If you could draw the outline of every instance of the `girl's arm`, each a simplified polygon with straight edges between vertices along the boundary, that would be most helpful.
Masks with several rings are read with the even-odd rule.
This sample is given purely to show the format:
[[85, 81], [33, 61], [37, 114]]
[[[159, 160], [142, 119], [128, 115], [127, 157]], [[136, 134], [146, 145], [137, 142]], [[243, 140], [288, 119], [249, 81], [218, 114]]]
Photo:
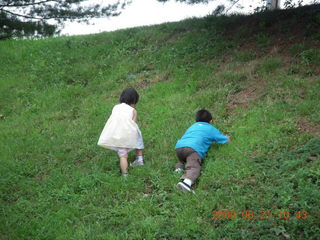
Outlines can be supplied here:
[[136, 122], [137, 122], [137, 112], [135, 108], [133, 111], [133, 121]]

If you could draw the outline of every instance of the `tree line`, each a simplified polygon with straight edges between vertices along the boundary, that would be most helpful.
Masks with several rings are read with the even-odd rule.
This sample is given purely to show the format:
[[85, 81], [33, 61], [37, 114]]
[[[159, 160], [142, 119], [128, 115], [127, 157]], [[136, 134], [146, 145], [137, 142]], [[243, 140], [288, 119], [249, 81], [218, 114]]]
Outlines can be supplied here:
[[[117, 2], [102, 6], [98, 4], [90, 4], [90, 1], [86, 0], [2, 0], [0, 3], [0, 40], [3, 39], [25, 37], [31, 36], [36, 37], [51, 36], [59, 33], [63, 27], [66, 21], [71, 21], [84, 22], [89, 23], [90, 18], [109, 17], [118, 16], [124, 8], [130, 4], [133, 0], [119, 0]], [[268, 3], [263, 5], [260, 10], [265, 10], [270, 6], [276, 8], [279, 6], [280, 0], [261, 0]], [[174, 0], [177, 2], [181, 2], [189, 4], [207, 3], [214, 0]], [[219, 5], [211, 14], [218, 15], [227, 12], [230, 8], [226, 9], [224, 5]], [[297, 6], [293, 2], [293, 0], [286, 0], [284, 5], [288, 8]], [[232, 7], [237, 4], [240, 0], [225, 0], [225, 2], [231, 4]], [[156, 0], [164, 3], [170, 0]], [[298, 0], [298, 4], [302, 4], [303, 0]]]

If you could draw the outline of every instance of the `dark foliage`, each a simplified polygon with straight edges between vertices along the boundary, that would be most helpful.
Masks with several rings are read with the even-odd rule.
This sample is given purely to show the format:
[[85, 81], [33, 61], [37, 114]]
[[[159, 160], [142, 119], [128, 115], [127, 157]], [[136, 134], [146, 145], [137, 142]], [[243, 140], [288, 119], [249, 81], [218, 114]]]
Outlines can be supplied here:
[[[59, 32], [59, 30], [63, 25], [66, 20], [73, 21], [87, 21], [91, 18], [98, 17], [115, 16], [120, 14], [119, 10], [130, 2], [125, 0], [114, 4], [110, 4], [104, 7], [97, 4], [95, 5], [81, 5], [81, 3], [87, 3], [90, 1], [84, 0], [24, 0], [4, 0], [0, 2], [0, 39], [13, 38], [11, 37], [44, 36], [49, 36]], [[54, 23], [48, 23], [48, 20], [54, 20]]]

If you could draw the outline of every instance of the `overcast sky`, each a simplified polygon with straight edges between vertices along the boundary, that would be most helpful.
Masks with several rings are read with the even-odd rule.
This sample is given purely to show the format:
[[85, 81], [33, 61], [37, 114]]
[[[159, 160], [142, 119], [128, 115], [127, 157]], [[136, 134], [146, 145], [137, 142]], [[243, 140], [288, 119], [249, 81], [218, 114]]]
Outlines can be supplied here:
[[[77, 23], [67, 23], [61, 34], [66, 35], [77, 35], [95, 33], [110, 31], [138, 26], [152, 25], [167, 22], [179, 21], [187, 18], [196, 17], [202, 17], [210, 14], [219, 4], [226, 4], [226, 7], [230, 6], [227, 1], [219, 0], [213, 1], [208, 4], [203, 4], [189, 5], [181, 3], [178, 3], [172, 0], [164, 4], [154, 0], [132, 0], [132, 4], [125, 8], [120, 16], [108, 18], [94, 19], [91, 21], [95, 25], [89, 25]], [[228, 12], [236, 12], [249, 13], [253, 12], [256, 7], [262, 5], [262, 0], [240, 0], [239, 4], [245, 8], [240, 9], [235, 6]], [[107, 3], [114, 2], [114, 0], [90, 0], [90, 3], [97, 3], [102, 5]], [[304, 0], [304, 2], [311, 2], [311, 0]], [[286, 0], [281, 0], [282, 4]]]

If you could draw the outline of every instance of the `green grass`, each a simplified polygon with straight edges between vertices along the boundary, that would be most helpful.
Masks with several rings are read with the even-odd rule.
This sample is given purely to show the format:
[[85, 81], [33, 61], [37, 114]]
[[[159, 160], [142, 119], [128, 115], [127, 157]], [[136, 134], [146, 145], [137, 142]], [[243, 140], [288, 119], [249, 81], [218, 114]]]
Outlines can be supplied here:
[[[254, 15], [196, 19], [85, 36], [61, 37], [38, 40], [13, 40], [0, 42], [0, 112], [4, 117], [0, 119], [0, 195], [0, 239], [205, 239], [318, 239], [320, 235], [319, 188], [320, 123], [319, 106], [320, 94], [318, 29], [315, 24], [289, 31], [300, 22], [304, 23], [319, 17], [319, 6]], [[145, 166], [131, 169], [127, 182], [120, 177], [117, 155], [113, 152], [97, 147], [97, 139], [112, 108], [118, 101], [119, 95], [125, 87], [136, 87], [141, 97], [137, 107], [139, 123], [145, 142]], [[204, 161], [202, 174], [195, 186], [196, 195], [182, 195], [174, 188], [180, 177], [172, 172], [177, 158], [174, 151], [175, 143], [194, 121], [195, 112], [202, 107], [209, 109], [213, 114], [215, 126], [232, 137], [232, 143], [222, 146], [213, 145]], [[263, 211], [271, 211], [272, 219], [212, 219], [214, 210], [236, 211], [240, 218], [243, 211], [252, 211], [258, 216]], [[307, 219], [290, 218], [286, 220], [279, 217], [279, 211], [289, 211], [292, 217], [300, 211], [308, 211]], [[271, 19], [282, 19], [275, 24], [271, 24]], [[129, 158], [134, 159], [133, 152]]]

